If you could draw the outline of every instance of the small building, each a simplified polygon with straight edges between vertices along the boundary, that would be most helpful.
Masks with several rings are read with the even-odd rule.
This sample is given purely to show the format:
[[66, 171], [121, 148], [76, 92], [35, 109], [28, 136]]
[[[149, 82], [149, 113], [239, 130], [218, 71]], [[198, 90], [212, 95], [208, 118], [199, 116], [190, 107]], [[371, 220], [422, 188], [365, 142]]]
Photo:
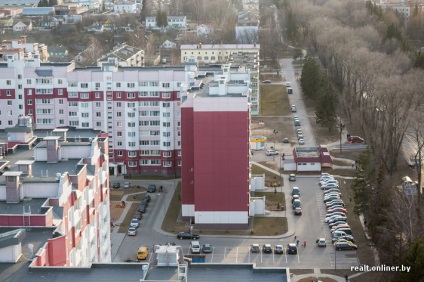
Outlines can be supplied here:
[[177, 46], [177, 44], [171, 41], [167, 40], [160, 46], [164, 49], [175, 49]]
[[168, 244], [166, 245], [156, 245], [154, 249], [154, 255], [156, 259], [157, 266], [171, 266], [178, 267], [179, 264], [183, 263], [183, 254], [182, 247], [180, 246], [175, 246]]
[[251, 136], [250, 139], [250, 144], [251, 150], [261, 150], [265, 149], [267, 138], [268, 137], [262, 136]]
[[67, 58], [68, 56], [68, 51], [65, 46], [60, 45], [56, 45], [48, 48], [49, 53], [50, 57], [50, 60], [62, 60]]
[[[319, 146], [320, 147], [296, 147], [293, 151], [293, 159], [296, 166], [296, 171], [301, 172], [318, 172], [322, 170], [322, 168], [331, 167], [333, 162], [331, 157], [327, 148]], [[287, 162], [289, 162], [288, 158]], [[285, 159], [284, 163], [286, 163]]]
[[137, 12], [137, 6], [135, 2], [125, 1], [115, 1], [113, 5], [114, 13], [117, 14], [133, 14]]
[[32, 21], [30, 20], [22, 20], [13, 25], [13, 31], [17, 32], [26, 31], [31, 31], [33, 27], [32, 25]]
[[[185, 29], [187, 25], [187, 21], [185, 16], [168, 16], [167, 19], [168, 26], [165, 28], [171, 28], [169, 27], [180, 29]], [[146, 23], [145, 25], [146, 29], [161, 29], [157, 25], [156, 21], [156, 17], [152, 16], [150, 17], [146, 17]]]
[[203, 36], [208, 37], [206, 36], [213, 32], [213, 28], [214, 27], [202, 24], [196, 27], [196, 30], [197, 36]]
[[128, 45], [124, 43], [125, 44], [120, 44], [114, 47], [112, 51], [103, 56], [97, 60], [97, 66], [102, 66], [103, 64], [112, 62], [111, 59], [120, 66], [128, 67], [137, 66], [144, 66], [144, 50]]

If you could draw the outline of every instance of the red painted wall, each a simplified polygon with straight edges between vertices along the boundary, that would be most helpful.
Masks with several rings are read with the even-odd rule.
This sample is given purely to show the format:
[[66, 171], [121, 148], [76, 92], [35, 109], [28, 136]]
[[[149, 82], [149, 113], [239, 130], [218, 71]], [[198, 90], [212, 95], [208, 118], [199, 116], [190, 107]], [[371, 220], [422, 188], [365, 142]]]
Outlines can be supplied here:
[[[3, 214], [5, 215], [0, 215], [0, 226], [6, 226], [4, 227], [11, 226], [24, 226], [23, 221], [23, 215], [7, 215]], [[30, 226], [52, 226], [52, 221], [46, 219], [46, 215], [31, 215], [30, 218]]]
[[[194, 176], [195, 182], [194, 192], [196, 211], [248, 211], [249, 150], [249, 113], [247, 112], [194, 112]], [[183, 151], [183, 164], [185, 163], [186, 151]], [[186, 141], [184, 138], [183, 145]]]
[[47, 247], [48, 253], [48, 257], [49, 265], [52, 266], [61, 266], [66, 265], [66, 255], [65, 236], [61, 236], [56, 238], [50, 239], [48, 239], [48, 243]]
[[194, 158], [193, 149], [194, 145], [193, 116], [193, 108], [181, 108], [181, 125], [182, 143], [181, 141], [182, 159], [181, 173], [182, 179], [182, 204], [194, 204], [194, 182], [194, 172], [190, 171], [194, 166]]

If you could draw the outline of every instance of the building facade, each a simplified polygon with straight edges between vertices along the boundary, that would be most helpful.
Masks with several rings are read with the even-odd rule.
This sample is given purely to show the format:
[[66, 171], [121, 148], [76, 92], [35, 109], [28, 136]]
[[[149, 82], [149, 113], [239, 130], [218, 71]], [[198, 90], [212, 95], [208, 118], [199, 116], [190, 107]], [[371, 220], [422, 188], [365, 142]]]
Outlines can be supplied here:
[[[174, 28], [181, 29], [185, 29], [187, 25], [187, 21], [185, 16], [167, 16], [167, 21], [168, 25], [167, 28], [171, 27]], [[156, 21], [156, 17], [146, 17], [146, 26], [145, 24], [146, 29], [160, 29], [160, 27], [158, 27]]]
[[248, 70], [240, 68], [232, 68], [228, 65], [222, 65], [222, 72], [201, 76], [196, 73], [196, 66], [193, 59], [191, 64], [186, 64], [187, 71], [193, 80], [187, 82], [187, 92], [183, 93], [181, 118], [182, 128], [182, 153], [183, 157], [182, 172], [182, 217], [191, 218], [197, 227], [234, 229], [247, 228], [249, 221], [249, 194], [250, 156], [249, 152], [250, 118], [249, 95], [250, 74]]
[[[107, 134], [93, 135], [88, 138], [68, 139], [66, 129], [52, 130], [51, 135], [45, 137], [32, 149], [23, 149], [7, 156], [2, 163], [6, 162], [8, 166], [7, 170], [1, 167], [4, 172], [0, 179], [0, 200], [5, 208], [0, 214], [0, 226], [7, 227], [23, 228], [36, 227], [51, 227], [53, 231], [52, 236], [35, 256], [32, 262], [32, 266], [86, 267], [94, 262], [103, 263], [111, 263], [110, 218], [108, 159], [108, 141]], [[21, 122], [23, 118], [30, 121], [30, 117], [21, 117], [18, 124], [11, 132], [31, 131], [31, 122]]]
[[251, 93], [250, 99], [251, 113], [252, 116], [259, 115], [260, 111], [259, 78], [259, 66], [260, 62], [259, 58], [260, 44], [183, 44], [181, 47], [181, 63], [185, 62], [190, 57], [195, 57], [199, 64], [215, 64], [230, 63], [233, 65], [242, 66], [246, 66], [250, 69]]
[[25, 115], [31, 116], [35, 122], [35, 129], [51, 129], [68, 126], [73, 128], [101, 130], [110, 134], [109, 155], [112, 174], [152, 174], [173, 176], [180, 173], [181, 160], [180, 111], [180, 84], [185, 81], [184, 67], [173, 68], [153, 67], [149, 68], [135, 67], [119, 67], [117, 63], [105, 63], [100, 67], [84, 68], [78, 69], [71, 63], [51, 63], [41, 64], [37, 58], [25, 60], [15, 60], [10, 57], [8, 63], [0, 65], [0, 129], [13, 126], [18, 116]]

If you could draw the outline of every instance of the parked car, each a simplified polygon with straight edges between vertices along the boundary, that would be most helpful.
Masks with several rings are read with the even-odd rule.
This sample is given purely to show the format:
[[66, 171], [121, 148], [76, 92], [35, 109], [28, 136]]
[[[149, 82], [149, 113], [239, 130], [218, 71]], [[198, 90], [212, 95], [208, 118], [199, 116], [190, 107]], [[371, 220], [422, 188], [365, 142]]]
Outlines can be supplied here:
[[137, 260], [143, 260], [147, 259], [147, 258], [149, 254], [148, 248], [144, 246], [142, 246], [138, 248], [137, 256]]
[[291, 201], [293, 204], [294, 200], [299, 199], [300, 199], [300, 195], [295, 194], [297, 195], [292, 195], [292, 200]]
[[299, 139], [298, 141], [299, 145], [304, 145], [305, 144], [304, 139]]
[[328, 202], [335, 200], [340, 199], [340, 196], [339, 195], [335, 196], [337, 195], [331, 195], [328, 197], [324, 198], [323, 202], [325, 203]]
[[344, 206], [342, 204], [338, 203], [335, 204], [327, 207], [327, 211], [330, 210], [340, 209], [344, 209]]
[[251, 247], [251, 253], [258, 253], [260, 252], [260, 248], [259, 244], [252, 244]]
[[329, 224], [340, 221], [344, 221], [345, 222], [347, 221], [347, 217], [339, 216], [340, 217], [336, 217], [328, 221]]
[[327, 246], [325, 238], [320, 238], [316, 240], [317, 246], [320, 247], [325, 247]]
[[276, 155], [278, 155], [278, 152], [275, 150], [267, 150], [266, 153], [267, 156]]
[[330, 188], [332, 189], [325, 190], [323, 194], [324, 196], [329, 194], [332, 193], [336, 193], [340, 195], [341, 195], [340, 189], [338, 188]]
[[302, 208], [301, 207], [298, 207], [294, 208], [294, 215], [302, 215]]
[[113, 188], [116, 188], [117, 189], [121, 187], [119, 182], [116, 182], [113, 184]]
[[137, 228], [135, 227], [129, 227], [128, 232], [127, 230], [127, 235], [130, 236], [136, 236], [137, 230]]
[[335, 244], [336, 251], [337, 250], [357, 250], [357, 245], [354, 244], [350, 242], [339, 242]]
[[298, 134], [298, 140], [303, 139], [304, 139], [304, 138], [303, 134]]
[[284, 138], [283, 141], [283, 143], [289, 143], [289, 139], [288, 138]]
[[269, 84], [273, 83], [269, 80], [265, 80], [261, 82], [264, 84]]
[[335, 238], [333, 237], [332, 239], [333, 243], [339, 240], [344, 240], [349, 241], [353, 243], [354, 243], [354, 237], [350, 235], [345, 235], [347, 236], [342, 236]]
[[212, 245], [210, 244], [204, 244], [202, 247], [202, 252], [205, 253], [212, 253]]
[[343, 213], [347, 214], [347, 210], [343, 208], [339, 207], [341, 208], [336, 207], [332, 209], [328, 209], [327, 212], [327, 214], [330, 214], [336, 212], [343, 212]]
[[326, 219], [329, 218], [333, 217], [334, 216], [346, 216], [346, 214], [342, 212], [336, 212], [332, 213], [327, 213], [325, 217]]
[[331, 229], [337, 226], [346, 224], [346, 221], [336, 221], [332, 223], [329, 223], [329, 228]]
[[295, 243], [289, 243], [287, 246], [287, 253], [290, 254], [297, 254], [297, 247]]
[[190, 250], [192, 254], [200, 254], [201, 249], [199, 241], [191, 241], [190, 246]]
[[142, 213], [145, 213], [146, 211], [146, 205], [144, 204], [140, 204], [138, 208], [138, 211]]
[[199, 235], [189, 232], [180, 232], [177, 234], [177, 238], [180, 239], [199, 239], [200, 237]]
[[133, 218], [130, 223], [130, 227], [132, 227], [137, 228], [139, 225], [139, 220], [135, 218]]
[[125, 189], [129, 189], [131, 187], [130, 182], [124, 182], [124, 184], [123, 188]]
[[337, 215], [331, 215], [327, 217], [326, 216], [324, 222], [328, 223], [334, 219], [335, 219], [339, 217], [344, 217], [346, 216], [339, 214], [335, 214]]
[[145, 194], [142, 200], [142, 201], [149, 202], [151, 201], [151, 196], [147, 194]]
[[326, 185], [331, 183], [339, 185], [339, 181], [334, 179], [324, 179], [326, 180], [322, 180], [319, 182], [319, 186], [326, 186]]
[[299, 195], [300, 197], [300, 191], [299, 187], [293, 187], [292, 189], [292, 193], [290, 194], [295, 195]]
[[289, 181], [296, 181], [296, 175], [294, 174], [289, 174]]
[[287, 93], [289, 94], [293, 94], [293, 89], [291, 87], [287, 87]]
[[339, 188], [339, 184], [337, 183], [328, 183], [323, 185], [322, 184], [321, 189], [326, 190], [333, 188]]
[[156, 185], [152, 184], [150, 184], [149, 186], [148, 184], [147, 191], [148, 193], [152, 193], [156, 192]]
[[134, 214], [133, 218], [139, 220], [141, 220], [142, 216], [142, 213], [138, 211], [137, 210]]
[[282, 254], [284, 253], [284, 249], [283, 249], [282, 245], [275, 245], [274, 250], [274, 254]]
[[293, 209], [300, 208], [301, 208], [301, 201], [299, 200], [295, 200], [292, 205], [293, 207]]
[[297, 112], [296, 105], [291, 105], [291, 112]]
[[291, 82], [290, 81], [286, 81], [285, 84], [286, 87], [291, 87]]
[[330, 207], [336, 204], [342, 205], [344, 208], [344, 203], [342, 199], [339, 199], [335, 200], [325, 203], [326, 207]]
[[272, 253], [272, 248], [271, 244], [264, 244], [262, 250], [263, 253]]

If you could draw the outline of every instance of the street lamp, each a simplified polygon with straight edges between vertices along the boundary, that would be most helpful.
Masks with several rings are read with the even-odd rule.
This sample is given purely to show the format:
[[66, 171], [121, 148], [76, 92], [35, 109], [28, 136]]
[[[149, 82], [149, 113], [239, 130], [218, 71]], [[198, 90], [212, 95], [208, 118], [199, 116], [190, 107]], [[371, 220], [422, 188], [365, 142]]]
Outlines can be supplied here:
[[342, 153], [342, 133], [343, 129], [345, 126], [342, 122], [341, 118], [339, 116], [338, 120], [338, 124], [340, 133], [340, 153]]
[[[278, 132], [278, 131], [274, 129], [273, 132], [274, 136], [273, 140], [274, 139], [274, 148], [273, 146], [274, 150], [276, 150], [275, 143], [276, 145], [276, 141], [275, 140], [276, 140], [275, 136]], [[275, 161], [275, 155], [273, 155], [273, 161]]]

